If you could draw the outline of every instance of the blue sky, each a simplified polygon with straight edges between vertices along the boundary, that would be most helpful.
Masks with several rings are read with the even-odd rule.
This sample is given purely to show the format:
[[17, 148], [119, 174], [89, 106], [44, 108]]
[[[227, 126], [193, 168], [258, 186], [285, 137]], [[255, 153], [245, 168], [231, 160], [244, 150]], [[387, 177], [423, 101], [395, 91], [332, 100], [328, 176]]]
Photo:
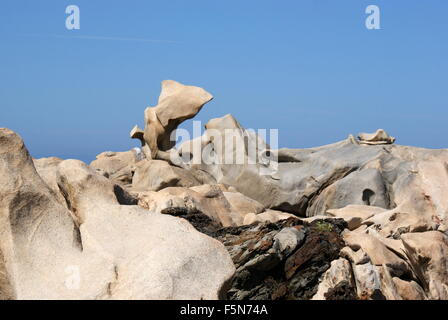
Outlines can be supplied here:
[[[127, 150], [139, 144], [127, 137], [134, 123], [143, 126], [143, 109], [156, 104], [162, 79], [172, 79], [188, 84], [202, 86], [214, 95], [215, 99], [204, 107], [196, 119], [206, 122], [211, 118], [231, 113], [247, 128], [279, 128], [279, 146], [303, 148], [335, 142], [362, 131], [369, 132], [381, 127], [397, 138], [397, 143], [432, 148], [448, 148], [448, 81], [448, 2], [444, 0], [369, 0], [273, 0], [107, 1], [93, 0], [49, 1], [1, 0], [0, 5], [0, 126], [15, 130], [23, 137], [32, 155], [36, 157], [55, 156], [80, 159], [89, 162], [100, 152]], [[366, 18], [365, 9], [371, 3], [381, 8], [381, 30], [366, 30], [364, 23]], [[81, 13], [81, 30], [65, 29], [65, 8], [72, 4], [79, 6]], [[146, 39], [150, 41], [122, 40], [129, 39]]]

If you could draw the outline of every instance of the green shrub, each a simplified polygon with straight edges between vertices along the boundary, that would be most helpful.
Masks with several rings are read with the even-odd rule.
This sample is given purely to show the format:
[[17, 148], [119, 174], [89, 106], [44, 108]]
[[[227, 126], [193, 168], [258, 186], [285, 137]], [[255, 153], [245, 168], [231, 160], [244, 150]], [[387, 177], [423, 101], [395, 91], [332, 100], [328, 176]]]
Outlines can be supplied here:
[[329, 232], [333, 231], [333, 225], [330, 223], [323, 221], [318, 221], [316, 224], [316, 229], [321, 232]]

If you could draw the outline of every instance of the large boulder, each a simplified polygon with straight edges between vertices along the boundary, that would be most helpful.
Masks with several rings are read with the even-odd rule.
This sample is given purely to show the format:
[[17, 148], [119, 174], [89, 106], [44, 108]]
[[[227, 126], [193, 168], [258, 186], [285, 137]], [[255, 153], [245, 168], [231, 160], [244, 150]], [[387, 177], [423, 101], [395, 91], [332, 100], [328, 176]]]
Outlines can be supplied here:
[[20, 137], [12, 131], [1, 128], [0, 133], [0, 244], [0, 281], [3, 298], [12, 299], [93, 299], [105, 297], [110, 283], [115, 282], [114, 263], [107, 257], [102, 255], [87, 242], [82, 239], [78, 219], [64, 206], [57, 199], [54, 193], [37, 173], [32, 160]]
[[335, 181], [325, 188], [310, 203], [307, 209], [307, 215], [310, 216], [323, 213], [333, 209], [342, 208], [348, 205], [371, 206], [375, 207], [390, 208], [390, 202], [389, 195], [387, 190], [380, 170], [373, 168], [363, 168], [365, 169], [355, 171], [340, 179]]
[[202, 213], [206, 215], [221, 226], [236, 226], [241, 219], [238, 213], [232, 210], [231, 206], [224, 196], [222, 191], [216, 186], [215, 192], [204, 195], [192, 189], [179, 187], [169, 187], [157, 192], [144, 192], [138, 193], [139, 203], [140, 206], [152, 212], [165, 214], [180, 215], [187, 213]]
[[188, 213], [202, 213], [206, 215], [214, 221], [224, 227], [235, 226], [240, 226], [245, 224], [246, 218], [250, 213], [256, 216], [263, 211], [262, 205], [255, 201], [237, 192], [230, 192], [222, 185], [210, 185], [206, 184], [199, 187], [186, 188], [182, 187], [168, 187], [156, 192], [152, 191], [148, 192], [136, 192], [140, 206], [153, 212], [160, 213], [165, 213], [173, 215], [182, 215]]
[[135, 206], [119, 204], [115, 184], [78, 160], [66, 160], [59, 163], [57, 170], [57, 183], [67, 203], [69, 210], [58, 202], [52, 191], [36, 172], [32, 160], [19, 136], [7, 129], [0, 129], [0, 175], [2, 179], [0, 186], [0, 287], [2, 298], [29, 299], [216, 299], [224, 295], [235, 268], [227, 252], [221, 243], [197, 231], [185, 220], [174, 217], [152, 213]]
[[208, 174], [198, 170], [188, 170], [178, 167], [170, 165], [168, 162], [160, 160], [146, 160], [140, 162], [136, 167], [132, 182], [132, 190], [137, 191], [158, 191], [168, 187], [191, 187], [214, 182], [214, 179]]
[[215, 299], [224, 293], [226, 283], [233, 275], [234, 267], [224, 247], [218, 242], [198, 232], [184, 220], [169, 216], [152, 213], [135, 206], [121, 206], [115, 197], [113, 184], [107, 179], [97, 174], [79, 161], [67, 160], [59, 165], [60, 180], [62, 187], [69, 197], [72, 208], [82, 222], [81, 232], [98, 245], [108, 255], [114, 258], [119, 281], [115, 284], [112, 297], [122, 299]]
[[400, 297], [404, 300], [424, 300], [426, 299], [426, 295], [424, 291], [418, 283], [412, 280], [404, 280], [397, 277], [393, 277], [392, 280], [396, 290]]
[[413, 270], [431, 299], [439, 299], [448, 300], [448, 237], [443, 233], [435, 231], [429, 231], [420, 233], [408, 233], [401, 236], [407, 255]]
[[223, 192], [225, 197], [230, 204], [234, 211], [239, 213], [244, 216], [250, 213], [258, 214], [264, 211], [264, 208], [262, 204], [238, 192]]
[[367, 254], [371, 263], [376, 266], [386, 266], [395, 272], [396, 275], [400, 276], [404, 274], [408, 274], [410, 271], [405, 261], [398, 256], [376, 237], [367, 233], [355, 232], [344, 232], [343, 238], [346, 243], [352, 250], [356, 251], [360, 249]]
[[44, 181], [51, 190], [58, 201], [66, 207], [66, 203], [65, 199], [61, 193], [59, 187], [57, 183], [57, 166], [64, 160], [56, 157], [47, 157], [49, 158], [32, 159], [36, 170], [39, 175]]
[[132, 180], [135, 169], [136, 164], [140, 161], [144, 159], [144, 155], [138, 147], [129, 151], [123, 152], [104, 152], [96, 156], [96, 159], [90, 163], [90, 167], [96, 170], [101, 174], [123, 185], [128, 185], [132, 184]]

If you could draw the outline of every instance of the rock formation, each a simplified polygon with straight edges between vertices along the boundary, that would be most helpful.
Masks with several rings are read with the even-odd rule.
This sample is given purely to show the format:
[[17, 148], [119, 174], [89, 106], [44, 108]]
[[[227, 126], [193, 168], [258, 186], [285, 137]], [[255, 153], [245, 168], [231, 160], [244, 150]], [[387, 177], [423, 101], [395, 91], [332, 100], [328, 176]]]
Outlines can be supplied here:
[[137, 206], [120, 203], [121, 188], [80, 161], [74, 160], [65, 160], [51, 166], [59, 191], [51, 189], [38, 174], [21, 138], [10, 130], [0, 128], [0, 175], [2, 179], [0, 186], [0, 288], [2, 298], [9, 299], [216, 299], [226, 294], [227, 284], [234, 272], [234, 267], [223, 245], [197, 231], [187, 222], [170, 216], [152, 213]]
[[171, 80], [166, 80], [162, 82], [162, 90], [158, 100], [157, 106], [147, 108], [144, 113], [145, 127], [142, 131], [137, 125], [132, 129], [130, 133], [131, 138], [135, 138], [140, 140], [145, 154], [149, 159], [163, 159], [170, 162], [171, 157], [168, 151], [173, 148], [175, 142], [171, 137], [172, 132], [184, 121], [193, 117], [200, 111], [204, 104], [212, 100], [213, 96], [202, 88], [191, 86], [186, 86], [178, 82]]
[[359, 143], [364, 144], [376, 145], [379, 144], [391, 144], [395, 142], [395, 138], [390, 136], [389, 135], [386, 131], [382, 129], [378, 129], [375, 133], [361, 133], [358, 135]]
[[[311, 149], [274, 149], [259, 135], [242, 127], [231, 114], [210, 120], [201, 136], [175, 147], [172, 135], [180, 123], [195, 116], [213, 96], [201, 88], [183, 85], [174, 81], [164, 81], [157, 106], [145, 109], [145, 130], [134, 127], [130, 136], [141, 140], [142, 147], [123, 152], [102, 152], [89, 166], [79, 161], [54, 158], [32, 159], [19, 135], [7, 129], [0, 129], [0, 299], [329, 299], [333, 300], [370, 299], [448, 299], [448, 150], [430, 150], [393, 144], [395, 139], [381, 129], [373, 134], [360, 134], [356, 140], [351, 134], [346, 140]], [[227, 140], [230, 131], [232, 143]]]

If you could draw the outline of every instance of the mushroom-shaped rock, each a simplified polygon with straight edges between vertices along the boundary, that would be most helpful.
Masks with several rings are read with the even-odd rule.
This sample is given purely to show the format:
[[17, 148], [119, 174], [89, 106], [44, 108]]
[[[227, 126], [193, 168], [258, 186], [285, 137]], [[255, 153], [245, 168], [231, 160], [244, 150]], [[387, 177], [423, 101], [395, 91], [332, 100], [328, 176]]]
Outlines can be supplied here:
[[172, 133], [183, 121], [193, 118], [201, 109], [205, 104], [213, 99], [213, 96], [202, 88], [194, 86], [187, 86], [172, 80], [166, 80], [162, 82], [162, 87], [157, 106], [153, 107], [148, 107], [145, 111], [145, 128], [142, 130], [136, 126], [131, 130], [130, 134], [131, 138], [135, 138], [140, 140], [148, 158], [170, 161], [172, 155], [167, 151], [174, 147], [175, 143], [171, 138]]

